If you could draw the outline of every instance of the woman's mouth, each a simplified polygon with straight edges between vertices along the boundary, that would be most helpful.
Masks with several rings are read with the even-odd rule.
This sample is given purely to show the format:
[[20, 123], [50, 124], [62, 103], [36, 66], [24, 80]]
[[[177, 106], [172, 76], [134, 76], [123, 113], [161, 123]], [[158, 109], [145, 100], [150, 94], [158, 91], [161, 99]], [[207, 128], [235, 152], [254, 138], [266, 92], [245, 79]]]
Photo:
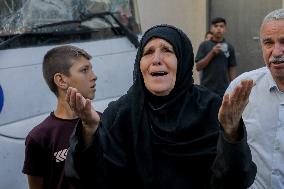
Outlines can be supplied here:
[[149, 73], [152, 75], [150, 76], [157, 77], [164, 76], [168, 74], [168, 72], [162, 71], [155, 71], [157, 72], [153, 72]]

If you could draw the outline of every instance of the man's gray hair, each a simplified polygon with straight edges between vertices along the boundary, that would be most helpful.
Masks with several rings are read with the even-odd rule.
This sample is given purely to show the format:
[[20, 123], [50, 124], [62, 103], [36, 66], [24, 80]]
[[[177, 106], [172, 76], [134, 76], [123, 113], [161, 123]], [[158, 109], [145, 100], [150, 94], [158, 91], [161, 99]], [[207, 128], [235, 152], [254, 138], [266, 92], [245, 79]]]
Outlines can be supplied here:
[[266, 16], [265, 17], [263, 20], [263, 23], [270, 22], [270, 21], [284, 19], [284, 9], [278, 9], [276, 10], [275, 10], [271, 12]]

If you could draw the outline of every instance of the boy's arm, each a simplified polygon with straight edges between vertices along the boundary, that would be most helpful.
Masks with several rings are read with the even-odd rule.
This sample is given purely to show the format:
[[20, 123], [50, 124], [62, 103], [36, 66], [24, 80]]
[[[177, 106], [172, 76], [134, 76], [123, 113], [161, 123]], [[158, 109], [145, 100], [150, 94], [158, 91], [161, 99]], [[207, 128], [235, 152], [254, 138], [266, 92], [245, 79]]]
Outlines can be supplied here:
[[27, 175], [29, 187], [29, 189], [44, 189], [44, 181], [43, 177], [37, 176], [35, 176]]
[[207, 67], [207, 66], [214, 57], [219, 53], [221, 48], [221, 44], [218, 43], [218, 44], [214, 46], [210, 52], [203, 58], [196, 62], [196, 70], [199, 71], [200, 71], [206, 67]]
[[229, 80], [230, 82], [236, 78], [236, 66], [232, 66], [234, 67], [229, 67], [228, 73], [229, 75]]
[[237, 75], [236, 70], [237, 63], [236, 59], [235, 52], [234, 48], [231, 45], [229, 49], [231, 49], [230, 52], [229, 60], [228, 71], [228, 77], [230, 82], [234, 80], [235, 79]]

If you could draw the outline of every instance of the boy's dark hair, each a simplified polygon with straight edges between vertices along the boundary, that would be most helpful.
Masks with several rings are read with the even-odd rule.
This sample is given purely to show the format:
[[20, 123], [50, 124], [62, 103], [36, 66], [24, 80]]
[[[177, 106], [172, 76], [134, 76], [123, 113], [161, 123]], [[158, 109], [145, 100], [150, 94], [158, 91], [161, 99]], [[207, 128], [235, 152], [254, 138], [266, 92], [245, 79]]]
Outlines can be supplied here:
[[213, 35], [213, 32], [209, 31], [208, 30], [205, 34], [205, 37], [209, 34]]
[[215, 24], [223, 22], [226, 26], [226, 20], [224, 18], [220, 17], [217, 17], [211, 20], [211, 25], [215, 25]]
[[210, 31], [207, 31], [205, 35], [212, 34], [214, 33]]
[[54, 75], [57, 73], [61, 73], [65, 75], [69, 76], [69, 70], [72, 65], [73, 65], [75, 59], [76, 60], [79, 58], [83, 57], [89, 60], [92, 58], [86, 51], [77, 47], [69, 45], [63, 45], [65, 46], [61, 46], [53, 48], [46, 53], [43, 60], [43, 64], [42, 69], [44, 78], [51, 91], [57, 96], [58, 96], [58, 90], [56, 85], [54, 81]]

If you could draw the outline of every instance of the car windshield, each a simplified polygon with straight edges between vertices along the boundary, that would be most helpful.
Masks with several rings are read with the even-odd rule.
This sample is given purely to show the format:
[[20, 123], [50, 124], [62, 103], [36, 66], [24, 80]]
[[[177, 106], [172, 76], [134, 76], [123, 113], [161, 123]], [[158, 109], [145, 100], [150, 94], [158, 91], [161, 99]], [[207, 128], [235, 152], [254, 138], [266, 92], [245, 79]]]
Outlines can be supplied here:
[[21, 47], [33, 46], [62, 43], [93, 40], [104, 39], [124, 35], [128, 36], [131, 33], [140, 31], [136, 20], [133, 15], [133, 2], [129, 0], [2, 0], [0, 3], [0, 49], [16, 48]]

